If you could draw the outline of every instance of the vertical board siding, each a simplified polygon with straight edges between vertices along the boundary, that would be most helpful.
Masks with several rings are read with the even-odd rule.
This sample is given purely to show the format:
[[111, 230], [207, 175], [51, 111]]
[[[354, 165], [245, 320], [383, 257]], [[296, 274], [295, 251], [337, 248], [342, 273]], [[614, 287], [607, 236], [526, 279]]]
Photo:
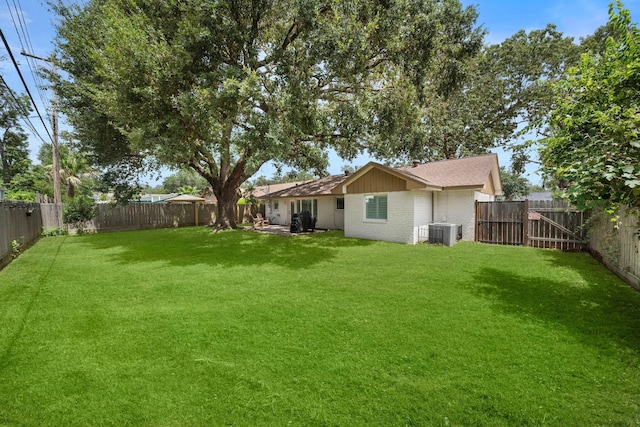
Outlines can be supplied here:
[[611, 217], [600, 212], [593, 215], [589, 229], [589, 248], [596, 257], [601, 259], [607, 266], [629, 284], [640, 290], [640, 238], [639, 234], [640, 224], [640, 218], [637, 214], [633, 214], [624, 209], [620, 209], [617, 221], [612, 222]]
[[476, 202], [476, 241], [484, 243], [511, 245], [516, 245], [565, 250], [579, 250], [585, 247], [586, 241], [586, 231], [584, 225], [588, 215], [584, 212], [580, 212], [570, 207], [565, 201], [508, 201], [506, 202]]
[[406, 190], [407, 186], [406, 181], [381, 170], [377, 169], [371, 169], [371, 170], [348, 186], [347, 192], [352, 194], [363, 193], [374, 193], [400, 191]]
[[39, 203], [33, 203], [13, 201], [4, 201], [0, 203], [0, 268], [12, 259], [12, 242], [15, 241], [23, 248], [33, 243], [39, 238], [42, 228], [42, 223], [40, 207]]

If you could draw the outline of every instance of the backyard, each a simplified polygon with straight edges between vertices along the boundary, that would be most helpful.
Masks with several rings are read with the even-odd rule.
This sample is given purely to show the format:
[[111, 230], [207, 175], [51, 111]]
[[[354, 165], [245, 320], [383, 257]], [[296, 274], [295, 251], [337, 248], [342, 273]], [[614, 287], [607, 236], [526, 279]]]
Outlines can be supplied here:
[[43, 238], [0, 273], [0, 425], [16, 426], [133, 425], [168, 426], [199, 425], [354, 425], [497, 426], [640, 425], [640, 295], [586, 254], [461, 242], [454, 246], [406, 245], [344, 238], [339, 231], [286, 238], [243, 231], [211, 232], [208, 228], [186, 228]]

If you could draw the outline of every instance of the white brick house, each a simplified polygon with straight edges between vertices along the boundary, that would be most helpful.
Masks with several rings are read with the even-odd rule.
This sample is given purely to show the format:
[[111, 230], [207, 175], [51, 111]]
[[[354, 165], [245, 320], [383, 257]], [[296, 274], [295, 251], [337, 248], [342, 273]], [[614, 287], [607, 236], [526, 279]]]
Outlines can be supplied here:
[[473, 240], [475, 229], [475, 201], [491, 201], [502, 192], [497, 154], [490, 154], [481, 156], [433, 162], [398, 168], [391, 168], [372, 161], [351, 176], [336, 175], [305, 183], [267, 196], [267, 216], [279, 224], [287, 224], [291, 214], [309, 209], [317, 219], [317, 228], [344, 228], [345, 236], [413, 244], [426, 237], [423, 232], [429, 223], [453, 223], [462, 226], [462, 240]]

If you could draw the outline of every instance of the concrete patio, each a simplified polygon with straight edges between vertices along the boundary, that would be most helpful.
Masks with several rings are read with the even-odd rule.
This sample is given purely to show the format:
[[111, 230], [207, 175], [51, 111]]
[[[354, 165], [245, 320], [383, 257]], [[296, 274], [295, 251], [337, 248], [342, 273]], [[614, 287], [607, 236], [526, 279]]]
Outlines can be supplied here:
[[305, 235], [317, 233], [327, 231], [317, 229], [311, 232], [290, 233], [290, 226], [271, 224], [259, 227], [245, 227], [245, 230], [248, 230], [265, 234], [269, 234], [289, 237], [299, 235]]

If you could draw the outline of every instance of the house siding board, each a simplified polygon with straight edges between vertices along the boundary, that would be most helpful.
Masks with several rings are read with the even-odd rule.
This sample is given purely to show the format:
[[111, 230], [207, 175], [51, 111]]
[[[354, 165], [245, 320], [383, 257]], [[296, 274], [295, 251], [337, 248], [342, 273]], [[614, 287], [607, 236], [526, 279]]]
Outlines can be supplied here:
[[414, 232], [413, 243], [417, 243], [420, 237], [419, 232], [419, 227], [427, 225], [430, 222], [432, 222], [431, 214], [432, 210], [431, 196], [432, 192], [417, 191], [413, 192], [414, 211], [413, 234]]
[[489, 194], [495, 194], [496, 192], [493, 179], [492, 173], [491, 173], [482, 191], [482, 193]]
[[360, 193], [375, 193], [401, 191], [406, 190], [406, 181], [398, 177], [389, 174], [379, 169], [371, 169], [370, 171], [352, 183], [347, 186], [347, 193], [351, 194]]
[[316, 227], [323, 229], [335, 229], [339, 228], [336, 222], [335, 196], [326, 197], [318, 198], [318, 211]]
[[388, 198], [387, 220], [383, 222], [365, 220], [364, 214], [365, 204], [364, 194], [345, 194], [345, 236], [358, 238], [414, 244], [418, 241], [414, 223], [414, 192], [399, 191], [386, 193]]
[[455, 191], [445, 191], [441, 193], [436, 193], [435, 222], [452, 223], [462, 225], [462, 240], [474, 241], [475, 236], [475, 200], [493, 199], [493, 196], [476, 191], [470, 190], [457, 190]]

